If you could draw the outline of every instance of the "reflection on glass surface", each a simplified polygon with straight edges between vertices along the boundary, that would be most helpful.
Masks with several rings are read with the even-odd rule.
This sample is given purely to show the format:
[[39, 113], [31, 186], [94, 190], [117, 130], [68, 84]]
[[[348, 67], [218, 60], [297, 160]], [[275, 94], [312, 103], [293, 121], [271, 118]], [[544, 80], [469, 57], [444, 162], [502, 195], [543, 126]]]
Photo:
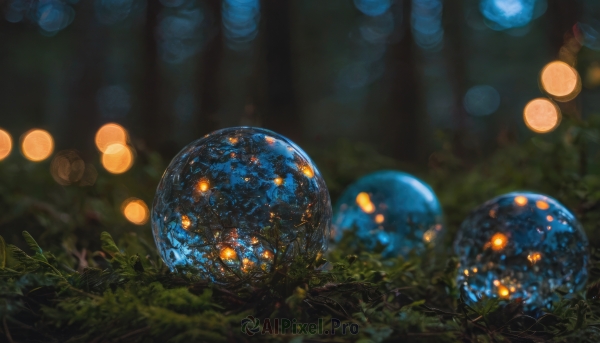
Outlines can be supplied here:
[[571, 212], [553, 198], [544, 195], [520, 192], [507, 194], [489, 201], [474, 210], [461, 225], [455, 243], [455, 251], [460, 259], [460, 268], [465, 270], [477, 268], [477, 273], [458, 273], [457, 284], [462, 287], [469, 300], [473, 301], [482, 296], [511, 299], [522, 298], [528, 310], [539, 309], [550, 306], [559, 297], [554, 291], [559, 288], [571, 293], [580, 289], [585, 285], [587, 279], [588, 241], [584, 231]]
[[188, 145], [172, 161], [159, 184], [152, 210], [152, 225], [154, 238], [163, 259], [171, 269], [190, 268], [200, 275], [218, 283], [242, 282], [259, 283], [277, 268], [287, 267], [296, 259], [314, 260], [326, 247], [331, 218], [331, 206], [328, 191], [323, 179], [310, 158], [294, 143], [275, 133], [261, 128], [237, 127], [214, 132]]

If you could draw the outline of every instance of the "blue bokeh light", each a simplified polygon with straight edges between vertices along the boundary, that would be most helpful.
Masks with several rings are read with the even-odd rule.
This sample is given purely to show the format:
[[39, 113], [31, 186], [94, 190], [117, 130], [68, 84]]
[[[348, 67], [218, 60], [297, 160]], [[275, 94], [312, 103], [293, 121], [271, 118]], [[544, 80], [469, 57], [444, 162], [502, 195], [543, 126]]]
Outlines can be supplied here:
[[378, 16], [384, 14], [390, 8], [391, 4], [391, 0], [354, 0], [354, 5], [355, 3], [356, 8], [366, 15], [371, 16]]
[[72, 7], [59, 1], [40, 1], [37, 8], [36, 17], [37, 22], [41, 29], [47, 32], [52, 33], [57, 32], [67, 27], [73, 20], [75, 16], [75, 12]]
[[463, 102], [465, 108], [469, 114], [476, 116], [482, 116], [494, 113], [498, 108], [500, 104], [500, 95], [493, 86], [485, 85], [479, 85], [471, 88], [465, 94]]
[[443, 5], [441, 0], [412, 0], [411, 25], [413, 36], [416, 44], [423, 49], [430, 50], [438, 49], [442, 44], [444, 35], [444, 31], [442, 25], [442, 15]]
[[258, 26], [260, 18], [260, 5], [258, 0], [224, 0], [222, 7], [222, 20], [227, 46], [234, 50], [244, 50], [250, 47], [249, 43], [252, 42], [258, 33]]
[[524, 26], [530, 23], [535, 16], [536, 0], [481, 0], [480, 5], [481, 12], [485, 18], [491, 22], [490, 25], [493, 29], [500, 30]]
[[158, 32], [158, 43], [162, 58], [169, 63], [179, 63], [196, 54], [200, 49], [204, 42], [204, 32], [203, 27], [204, 19], [204, 12], [199, 8], [186, 8], [166, 11], [159, 23]]

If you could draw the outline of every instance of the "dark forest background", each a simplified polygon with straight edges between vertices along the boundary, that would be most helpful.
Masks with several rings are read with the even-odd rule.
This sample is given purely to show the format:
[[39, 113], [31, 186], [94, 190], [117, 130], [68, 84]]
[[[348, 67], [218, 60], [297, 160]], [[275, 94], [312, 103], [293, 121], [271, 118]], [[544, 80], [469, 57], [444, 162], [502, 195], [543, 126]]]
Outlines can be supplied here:
[[[523, 140], [533, 135], [522, 122], [522, 107], [531, 99], [542, 95], [538, 85], [538, 72], [547, 63], [558, 58], [566, 36], [573, 36], [574, 28], [583, 28], [589, 43], [580, 53], [577, 65], [585, 86], [580, 96], [565, 105], [584, 116], [599, 109], [600, 79], [594, 15], [599, 6], [595, 0], [457, 0], [305, 0], [299, 1], [251, 0], [3, 0], [0, 24], [0, 125], [16, 137], [33, 127], [42, 127], [54, 135], [57, 150], [72, 148], [95, 160], [93, 135], [103, 122], [118, 122], [126, 127], [137, 145], [159, 152], [168, 159], [190, 141], [218, 128], [241, 125], [263, 126], [289, 137], [310, 152], [329, 149], [343, 140], [366, 143], [382, 154], [425, 167], [440, 144], [440, 133], [453, 142], [458, 154], [467, 159], [479, 159], [509, 141]], [[492, 2], [509, 12], [534, 6], [529, 20], [505, 23], [485, 12], [485, 2]], [[467, 94], [472, 89], [471, 100], [480, 99], [469, 112]]]

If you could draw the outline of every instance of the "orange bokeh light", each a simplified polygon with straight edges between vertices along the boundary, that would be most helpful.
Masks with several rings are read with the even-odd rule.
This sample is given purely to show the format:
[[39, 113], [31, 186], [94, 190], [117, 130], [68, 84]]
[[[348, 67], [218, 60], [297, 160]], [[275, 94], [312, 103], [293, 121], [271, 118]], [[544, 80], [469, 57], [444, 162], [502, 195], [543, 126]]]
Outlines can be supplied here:
[[385, 218], [383, 214], [377, 214], [375, 217], [375, 222], [378, 224], [380, 224], [384, 222]]
[[498, 295], [502, 298], [508, 298], [510, 294], [510, 292], [508, 288], [504, 286], [500, 285], [498, 288]]
[[373, 203], [371, 202], [369, 194], [365, 192], [361, 192], [357, 195], [356, 200], [356, 202], [363, 211], [363, 212], [368, 213], [372, 213], [375, 211], [375, 207]]
[[10, 153], [12, 149], [12, 138], [8, 132], [4, 130], [0, 129], [0, 161], [6, 158]]
[[545, 133], [550, 132], [556, 128], [559, 124], [561, 119], [561, 114], [559, 109], [551, 100], [544, 98], [538, 98], [529, 102], [525, 107], [523, 113], [525, 123], [529, 129], [537, 133]]
[[95, 138], [95, 143], [97, 147], [101, 152], [105, 153], [108, 147], [113, 144], [120, 144], [125, 146], [127, 142], [128, 135], [126, 130], [121, 126], [115, 123], [109, 123], [102, 126], [97, 132]]
[[102, 156], [101, 161], [104, 168], [109, 172], [115, 174], [120, 174], [125, 172], [131, 168], [133, 164], [133, 153], [129, 147], [125, 145], [119, 143], [115, 143], [108, 146]]
[[134, 224], [139, 225], [143, 225], [148, 221], [149, 217], [149, 210], [145, 202], [142, 200], [134, 198], [129, 198], [123, 202], [122, 211], [127, 220]]
[[500, 250], [504, 249], [508, 242], [508, 237], [505, 235], [501, 233], [497, 233], [492, 236], [492, 237], [490, 241], [492, 249], [496, 251], [500, 251]]
[[540, 76], [541, 87], [546, 92], [560, 101], [561, 100], [565, 101], [573, 99], [578, 94], [581, 89], [581, 83], [579, 75], [577, 71], [565, 62], [559, 61], [554, 61], [547, 64], [542, 70]]
[[35, 129], [29, 131], [23, 135], [21, 146], [22, 152], [23, 154], [28, 160], [36, 162], [42, 161], [46, 159], [52, 154], [54, 147], [54, 141], [50, 133], [44, 130], [39, 129]]

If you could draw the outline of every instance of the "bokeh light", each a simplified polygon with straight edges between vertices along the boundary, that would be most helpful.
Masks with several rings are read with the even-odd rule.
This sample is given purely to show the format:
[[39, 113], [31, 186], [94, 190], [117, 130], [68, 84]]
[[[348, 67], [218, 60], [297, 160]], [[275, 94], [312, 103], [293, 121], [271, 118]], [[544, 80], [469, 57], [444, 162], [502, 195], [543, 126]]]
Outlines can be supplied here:
[[557, 100], [562, 101], [567, 101], [572, 99], [578, 95], [581, 89], [581, 83], [579, 75], [577, 71], [566, 63], [561, 61], [553, 61], [544, 67], [540, 75], [540, 82], [543, 90], [552, 96]]
[[40, 1], [20, 0], [7, 0], [3, 8], [6, 20], [13, 23], [24, 21], [29, 21], [34, 23], [40, 28], [43, 35], [50, 36], [54, 35], [61, 30], [65, 28], [73, 22], [75, 15], [75, 11], [71, 5], [78, 1], [72, 0], [44, 0]]
[[120, 125], [115, 123], [109, 123], [102, 126], [97, 132], [95, 138], [95, 143], [97, 147], [101, 152], [105, 152], [108, 147], [113, 144], [117, 144], [126, 145], [128, 138], [128, 134], [126, 130]]
[[2, 129], [0, 129], [0, 161], [4, 159], [11, 153], [12, 147], [12, 138], [10, 134], [6, 131]]
[[78, 182], [83, 178], [85, 170], [85, 163], [74, 150], [67, 150], [65, 151], [61, 151], [56, 154], [52, 160], [50, 167], [50, 171], [52, 176], [56, 182], [62, 185], [69, 185]]
[[234, 50], [243, 50], [248, 49], [251, 43], [258, 34], [258, 27], [260, 16], [260, 5], [258, 0], [224, 0], [222, 3], [222, 18], [224, 33], [228, 47]]
[[529, 129], [537, 133], [545, 133], [550, 132], [556, 128], [559, 124], [561, 119], [561, 114], [559, 109], [551, 100], [544, 98], [538, 98], [531, 101], [525, 106], [523, 114], [525, 123]]
[[72, 7], [59, 1], [53, 0], [48, 1], [40, 1], [37, 8], [36, 15], [36, 20], [41, 29], [48, 33], [55, 33], [67, 27], [73, 20], [75, 16], [75, 12]]
[[22, 136], [21, 149], [23, 154], [28, 160], [36, 162], [42, 161], [48, 158], [52, 154], [54, 147], [54, 140], [50, 133], [44, 130], [38, 129], [34, 129], [29, 131]]
[[488, 20], [487, 24], [494, 30], [502, 30], [526, 26], [534, 19], [545, 12], [547, 5], [545, 0], [481, 0], [480, 5], [480, 10], [483, 16]]
[[131, 149], [126, 145], [115, 143], [108, 146], [105, 151], [102, 155], [101, 161], [104, 168], [111, 173], [116, 174], [120, 174], [125, 172], [131, 168], [133, 164], [133, 153]]
[[585, 22], [581, 22], [577, 23], [574, 27], [575, 38], [579, 41], [579, 43], [593, 50], [600, 51], [600, 20], [594, 18], [589, 14], [587, 15], [591, 17]]
[[144, 201], [136, 198], [129, 198], [123, 202], [122, 207], [122, 212], [126, 219], [132, 223], [138, 225], [143, 225], [148, 221], [150, 213], [148, 207]]
[[469, 89], [465, 95], [463, 102], [465, 108], [468, 113], [475, 116], [485, 116], [494, 113], [498, 108], [500, 104], [500, 95], [493, 86], [485, 85], [478, 85]]
[[358, 9], [363, 13], [368, 16], [378, 16], [384, 14], [388, 10], [391, 5], [391, 0], [354, 0], [354, 3], [357, 9]]
[[199, 8], [191, 6], [182, 6], [182, 8], [172, 8], [164, 11], [158, 27], [158, 43], [162, 58], [169, 63], [181, 63], [197, 53], [201, 48], [205, 41], [204, 33], [202, 29], [205, 22], [205, 13]]
[[428, 50], [435, 50], [441, 47], [443, 42], [444, 32], [442, 25], [442, 21], [443, 5], [441, 0], [412, 0], [411, 23], [412, 32], [416, 43], [420, 48]]

